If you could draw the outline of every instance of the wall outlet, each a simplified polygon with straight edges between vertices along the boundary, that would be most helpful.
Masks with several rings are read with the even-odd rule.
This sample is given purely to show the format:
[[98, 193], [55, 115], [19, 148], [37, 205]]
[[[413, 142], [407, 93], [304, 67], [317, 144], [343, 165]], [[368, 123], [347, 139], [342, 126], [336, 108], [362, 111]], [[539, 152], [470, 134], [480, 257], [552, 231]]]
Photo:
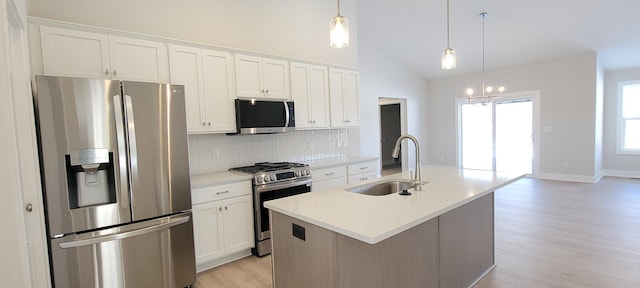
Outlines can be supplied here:
[[219, 159], [220, 159], [220, 149], [216, 148], [212, 148], [210, 151], [211, 158], [214, 160]]

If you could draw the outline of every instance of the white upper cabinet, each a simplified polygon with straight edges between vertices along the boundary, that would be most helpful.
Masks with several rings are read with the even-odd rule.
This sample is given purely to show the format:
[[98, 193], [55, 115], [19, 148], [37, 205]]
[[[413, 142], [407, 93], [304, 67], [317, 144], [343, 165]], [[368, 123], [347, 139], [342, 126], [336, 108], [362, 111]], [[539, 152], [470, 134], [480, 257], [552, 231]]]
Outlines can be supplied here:
[[177, 45], [169, 45], [169, 55], [171, 71], [171, 83], [176, 84], [181, 84], [185, 86], [187, 118], [187, 128], [189, 133], [221, 133], [235, 131], [233, 83], [233, 58], [230, 53]]
[[329, 89], [328, 68], [323, 66], [318, 66], [291, 62], [291, 90], [292, 98], [295, 103], [296, 117], [296, 129], [329, 128]]
[[290, 94], [290, 88], [289, 63], [286, 61], [245, 55], [235, 54], [236, 92], [237, 97], [242, 98], [263, 98], [286, 99], [291, 99]]
[[169, 82], [169, 70], [166, 44], [159, 42], [130, 38], [120, 37], [97, 33], [53, 27], [41, 26], [40, 28], [44, 74], [58, 76], [113, 79], [152, 82]]
[[330, 98], [331, 116], [331, 127], [352, 127], [359, 126], [359, 103], [358, 72], [349, 70], [331, 68], [329, 71]]

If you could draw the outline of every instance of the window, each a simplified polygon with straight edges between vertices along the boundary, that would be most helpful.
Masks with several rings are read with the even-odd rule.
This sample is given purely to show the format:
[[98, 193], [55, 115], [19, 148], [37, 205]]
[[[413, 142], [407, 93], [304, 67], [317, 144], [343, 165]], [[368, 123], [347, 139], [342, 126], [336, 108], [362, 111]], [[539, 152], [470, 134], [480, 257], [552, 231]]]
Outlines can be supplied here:
[[640, 155], [640, 81], [630, 81], [628, 82], [620, 82], [618, 88], [618, 117], [617, 154], [633, 154]]

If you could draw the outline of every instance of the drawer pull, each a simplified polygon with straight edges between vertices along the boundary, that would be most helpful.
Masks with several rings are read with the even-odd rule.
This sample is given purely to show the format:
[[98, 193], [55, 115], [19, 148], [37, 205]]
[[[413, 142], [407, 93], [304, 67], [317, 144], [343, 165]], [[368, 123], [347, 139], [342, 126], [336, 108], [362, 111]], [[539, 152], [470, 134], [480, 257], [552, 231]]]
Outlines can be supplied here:
[[330, 176], [335, 174], [335, 172], [330, 172], [332, 173], [326, 173], [325, 176]]
[[228, 190], [224, 191], [216, 192], [216, 195], [219, 195], [229, 193], [229, 191]]
[[364, 170], [369, 168], [368, 167], [361, 167], [360, 170]]

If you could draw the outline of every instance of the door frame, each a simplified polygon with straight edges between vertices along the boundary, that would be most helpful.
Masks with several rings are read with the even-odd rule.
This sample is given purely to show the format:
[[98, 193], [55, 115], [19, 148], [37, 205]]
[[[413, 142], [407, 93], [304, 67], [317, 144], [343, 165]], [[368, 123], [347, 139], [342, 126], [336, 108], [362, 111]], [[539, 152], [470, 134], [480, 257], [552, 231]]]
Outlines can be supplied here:
[[[381, 117], [380, 117], [382, 110], [381, 106], [385, 105], [396, 104], [400, 104], [400, 113], [401, 131], [401, 135], [407, 134], [407, 99], [402, 98], [380, 97], [378, 100], [378, 116], [379, 120], [378, 131], [381, 131], [382, 121]], [[408, 149], [401, 149], [401, 161], [403, 171], [408, 169]], [[380, 171], [382, 171], [382, 146], [380, 143], [379, 150], [380, 159], [379, 163], [380, 167]], [[380, 133], [379, 138], [382, 137]]]
[[[499, 102], [513, 100], [532, 100], [532, 146], [533, 144], [532, 175], [526, 175], [536, 177], [540, 172], [540, 164], [539, 166], [540, 157], [540, 90], [529, 90], [524, 91], [504, 93], [504, 96], [494, 102]], [[467, 98], [456, 98], [456, 143], [457, 149], [456, 158], [457, 167], [462, 169], [462, 126], [462, 111], [461, 106], [464, 104], [469, 104]], [[495, 106], [493, 112], [493, 118], [492, 122], [494, 134], [492, 135], [494, 148], [493, 155], [494, 161], [493, 168], [495, 171]], [[493, 101], [490, 105], [495, 105]]]
[[[7, 38], [1, 40], [1, 45], [7, 48], [6, 53], [0, 57], [7, 56], [9, 79], [8, 87], [12, 101], [9, 108], [13, 113], [13, 117], [18, 164], [15, 168], [18, 172], [20, 189], [10, 193], [18, 193], [23, 203], [10, 203], [13, 205], [18, 204], [22, 213], [21, 219], [15, 219], [24, 227], [21, 232], [24, 233], [24, 247], [27, 253], [27, 267], [20, 268], [29, 274], [24, 287], [51, 287], [47, 239], [44, 218], [44, 209], [40, 178], [39, 162], [35, 130], [35, 121], [30, 81], [31, 75], [29, 42], [26, 17], [22, 12], [26, 6], [26, 2], [21, 0], [10, 0], [1, 2], [6, 7], [6, 21], [0, 25], [5, 30], [0, 33], [8, 32]], [[31, 211], [25, 211], [27, 204], [31, 204]]]

